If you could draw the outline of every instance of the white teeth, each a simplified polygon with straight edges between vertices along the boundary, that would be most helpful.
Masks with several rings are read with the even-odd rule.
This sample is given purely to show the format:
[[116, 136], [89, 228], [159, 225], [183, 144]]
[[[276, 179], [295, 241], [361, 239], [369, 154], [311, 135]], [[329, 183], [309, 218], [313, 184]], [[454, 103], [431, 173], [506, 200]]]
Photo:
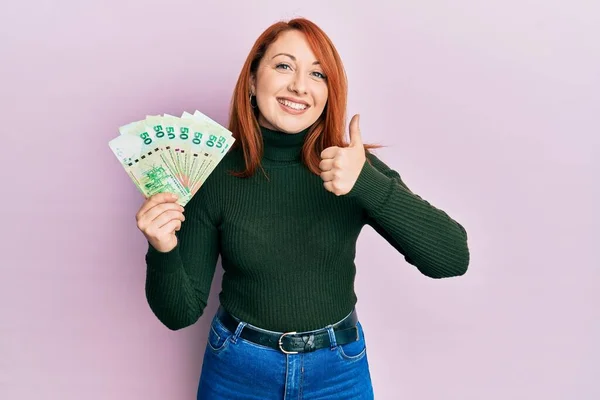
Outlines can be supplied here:
[[278, 101], [282, 104], [286, 105], [288, 107], [298, 110], [303, 110], [307, 108], [307, 105], [295, 103], [287, 100], [282, 99], [278, 99]]

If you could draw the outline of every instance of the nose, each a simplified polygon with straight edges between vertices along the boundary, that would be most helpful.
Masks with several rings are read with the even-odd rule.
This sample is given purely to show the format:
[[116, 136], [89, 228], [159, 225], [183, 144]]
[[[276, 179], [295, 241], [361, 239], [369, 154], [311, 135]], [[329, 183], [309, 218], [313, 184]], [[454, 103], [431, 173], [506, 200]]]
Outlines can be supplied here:
[[289, 86], [289, 90], [298, 94], [305, 94], [306, 92], [306, 78], [303, 73], [299, 72], [296, 72], [293, 76], [292, 81], [291, 81]]

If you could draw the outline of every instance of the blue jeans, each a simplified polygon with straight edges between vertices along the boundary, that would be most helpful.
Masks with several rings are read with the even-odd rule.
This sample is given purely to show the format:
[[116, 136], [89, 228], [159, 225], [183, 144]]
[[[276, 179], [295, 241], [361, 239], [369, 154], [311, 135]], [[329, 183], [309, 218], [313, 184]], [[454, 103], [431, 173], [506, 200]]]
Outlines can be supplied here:
[[[340, 399], [374, 399], [366, 351], [366, 345], [362, 325], [358, 321], [359, 340], [339, 346], [334, 342], [328, 347], [307, 353], [289, 354], [245, 340], [239, 337], [242, 330], [248, 324], [242, 321], [235, 332], [228, 331], [215, 314], [210, 327], [197, 394], [197, 400], [221, 400], [251, 399], [262, 400], [317, 399], [321, 400]], [[335, 341], [332, 328], [328, 326], [330, 336]]]

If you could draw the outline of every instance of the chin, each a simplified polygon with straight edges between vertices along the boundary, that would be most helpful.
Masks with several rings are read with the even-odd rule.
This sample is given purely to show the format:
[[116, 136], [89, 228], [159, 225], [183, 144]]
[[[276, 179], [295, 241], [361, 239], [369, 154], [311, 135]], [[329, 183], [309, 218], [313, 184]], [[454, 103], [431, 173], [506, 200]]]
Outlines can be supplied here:
[[295, 121], [291, 120], [278, 121], [277, 125], [274, 125], [277, 129], [283, 132], [290, 133], [298, 133], [313, 125], [317, 121], [302, 119], [304, 120], [297, 120]]
[[279, 130], [286, 133], [295, 134], [300, 132], [305, 129], [311, 125], [297, 125], [293, 126], [282, 126]]

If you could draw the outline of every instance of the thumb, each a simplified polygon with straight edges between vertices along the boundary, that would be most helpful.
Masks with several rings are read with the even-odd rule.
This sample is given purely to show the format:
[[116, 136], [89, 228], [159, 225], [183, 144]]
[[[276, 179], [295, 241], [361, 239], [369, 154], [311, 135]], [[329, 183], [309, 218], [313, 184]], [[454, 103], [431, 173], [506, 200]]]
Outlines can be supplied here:
[[356, 113], [351, 120], [349, 126], [350, 147], [361, 146], [363, 145], [362, 140], [361, 134], [359, 126], [359, 121], [360, 115]]

